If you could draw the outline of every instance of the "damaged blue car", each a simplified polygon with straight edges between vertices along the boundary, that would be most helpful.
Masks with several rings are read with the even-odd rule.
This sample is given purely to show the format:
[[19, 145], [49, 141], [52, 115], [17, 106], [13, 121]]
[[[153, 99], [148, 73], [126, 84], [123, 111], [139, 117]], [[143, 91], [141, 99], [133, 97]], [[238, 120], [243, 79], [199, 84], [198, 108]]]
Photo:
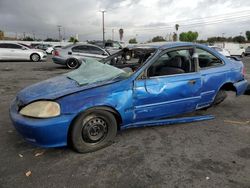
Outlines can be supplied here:
[[[216, 51], [204, 45], [189, 43], [166, 43], [137, 46], [127, 48], [100, 61], [89, 59], [81, 60], [81, 66], [73, 71], [30, 86], [20, 91], [12, 103], [10, 109], [10, 116], [17, 131], [29, 142], [42, 147], [56, 147], [69, 145], [77, 151], [82, 153], [95, 151], [108, 145], [112, 142], [118, 130], [137, 127], [163, 125], [174, 123], [179, 123], [210, 119], [212, 116], [182, 117], [187, 113], [221, 103], [226, 97], [226, 91], [232, 90], [238, 95], [243, 94], [247, 86], [247, 82], [244, 77], [244, 67], [242, 62], [234, 58], [227, 58]], [[175, 118], [179, 115], [183, 116], [179, 118]]]

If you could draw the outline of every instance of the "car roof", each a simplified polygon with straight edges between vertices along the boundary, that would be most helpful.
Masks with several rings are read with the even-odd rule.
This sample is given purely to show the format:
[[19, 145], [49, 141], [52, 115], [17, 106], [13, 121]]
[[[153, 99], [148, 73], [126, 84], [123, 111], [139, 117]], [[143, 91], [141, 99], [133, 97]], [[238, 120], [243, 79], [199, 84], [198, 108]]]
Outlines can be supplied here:
[[[191, 46], [196, 45], [196, 44], [189, 42], [152, 42], [154, 43], [138, 44], [132, 45], [128, 45], [127, 48], [147, 48], [162, 49], [162, 50], [175, 47]], [[198, 43], [197, 45], [199, 45]]]
[[91, 46], [97, 47], [101, 48], [97, 45], [95, 45], [87, 43], [76, 43], [71, 46], [77, 46], [82, 45]]

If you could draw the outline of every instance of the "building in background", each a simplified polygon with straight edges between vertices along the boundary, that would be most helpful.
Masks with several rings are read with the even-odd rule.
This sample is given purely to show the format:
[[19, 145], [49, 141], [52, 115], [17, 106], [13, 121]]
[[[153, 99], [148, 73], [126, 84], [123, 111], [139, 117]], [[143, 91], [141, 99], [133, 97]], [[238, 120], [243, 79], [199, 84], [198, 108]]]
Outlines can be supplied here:
[[4, 32], [0, 30], [0, 40], [4, 40]]

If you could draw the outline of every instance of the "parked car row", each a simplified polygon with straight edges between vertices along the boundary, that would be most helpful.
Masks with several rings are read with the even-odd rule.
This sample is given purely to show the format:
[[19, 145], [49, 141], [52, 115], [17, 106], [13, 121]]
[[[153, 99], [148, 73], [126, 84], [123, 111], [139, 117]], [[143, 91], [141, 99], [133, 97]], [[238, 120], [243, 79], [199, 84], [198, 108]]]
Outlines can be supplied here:
[[[93, 58], [99, 60], [111, 55], [119, 51], [123, 48], [118, 42], [114, 41], [109, 41], [104, 43], [101, 41], [93, 41], [88, 44], [84, 43], [80, 43], [72, 44], [66, 46], [45, 44], [32, 44], [29, 46], [25, 44], [19, 43], [0, 43], [0, 60], [28, 60], [35, 61], [45, 60], [48, 53], [53, 55], [52, 59], [54, 63], [66, 66], [71, 69], [77, 68], [80, 64], [77, 58], [85, 58], [83, 57]], [[246, 49], [234, 47], [231, 47], [230, 50], [218, 47], [219, 46], [208, 46], [212, 48], [217, 51], [221, 54], [227, 57], [232, 56], [242, 56], [247, 55], [246, 56], [250, 54], [250, 46]]]

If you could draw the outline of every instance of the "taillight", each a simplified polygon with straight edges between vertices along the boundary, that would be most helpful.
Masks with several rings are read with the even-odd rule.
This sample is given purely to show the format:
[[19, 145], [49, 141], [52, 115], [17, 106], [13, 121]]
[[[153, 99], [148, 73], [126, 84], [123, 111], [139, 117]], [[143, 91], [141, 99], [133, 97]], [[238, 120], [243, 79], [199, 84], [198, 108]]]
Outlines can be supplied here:
[[242, 72], [243, 76], [247, 75], [246, 74], [246, 69], [243, 65]]
[[59, 56], [59, 52], [56, 50], [55, 50], [53, 55], [55, 56]]

